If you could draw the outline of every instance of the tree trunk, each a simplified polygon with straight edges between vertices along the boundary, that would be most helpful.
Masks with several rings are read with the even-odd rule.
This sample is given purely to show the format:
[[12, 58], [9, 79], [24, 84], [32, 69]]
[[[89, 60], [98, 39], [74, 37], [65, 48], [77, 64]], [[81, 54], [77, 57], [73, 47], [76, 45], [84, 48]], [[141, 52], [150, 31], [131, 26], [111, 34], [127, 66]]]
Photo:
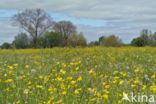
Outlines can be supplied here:
[[36, 24], [35, 36], [34, 39], [34, 47], [36, 50], [37, 46], [37, 41], [38, 29]]
[[36, 36], [33, 40], [33, 47], [36, 48], [37, 48], [37, 40]]

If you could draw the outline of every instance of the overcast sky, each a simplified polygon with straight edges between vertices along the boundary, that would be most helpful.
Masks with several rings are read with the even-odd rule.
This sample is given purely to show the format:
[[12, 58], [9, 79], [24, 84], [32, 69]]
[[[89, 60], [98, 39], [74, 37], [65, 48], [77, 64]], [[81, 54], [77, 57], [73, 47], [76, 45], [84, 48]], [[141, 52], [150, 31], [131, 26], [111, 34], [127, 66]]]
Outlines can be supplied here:
[[134, 38], [138, 36], [139, 36], [141, 30], [144, 29], [149, 29], [153, 31], [153, 32], [156, 31], [156, 1], [154, 0], [99, 0], [1, 0], [0, 3], [0, 45], [4, 42], [12, 42], [14, 36], [18, 34], [18, 33], [22, 31], [17, 27], [13, 27], [11, 24], [11, 17], [18, 12], [27, 8], [41, 8], [45, 10], [52, 16], [55, 21], [65, 20], [69, 20], [73, 22], [77, 27], [79, 32], [83, 32], [88, 41], [91, 41], [98, 40], [99, 37], [103, 35], [107, 36], [111, 34], [114, 34], [118, 36], [122, 39], [124, 43], [128, 43]]

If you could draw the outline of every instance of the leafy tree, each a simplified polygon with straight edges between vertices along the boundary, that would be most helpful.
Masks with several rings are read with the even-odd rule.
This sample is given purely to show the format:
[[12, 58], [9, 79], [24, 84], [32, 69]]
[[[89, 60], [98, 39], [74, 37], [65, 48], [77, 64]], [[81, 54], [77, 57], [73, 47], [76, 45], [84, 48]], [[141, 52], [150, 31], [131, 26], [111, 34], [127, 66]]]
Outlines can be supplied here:
[[77, 34], [75, 33], [74, 33], [70, 35], [67, 40], [67, 45], [70, 46], [76, 47], [77, 46], [78, 38]]
[[67, 40], [67, 45], [70, 46], [74, 47], [79, 46], [86, 46], [86, 40], [82, 33], [78, 34], [74, 33], [70, 35]]
[[87, 44], [87, 42], [85, 41], [87, 41], [84, 36], [82, 32], [79, 34], [78, 35], [78, 39], [77, 46], [86, 46]]
[[70, 35], [76, 32], [76, 26], [73, 25], [72, 22], [68, 21], [61, 21], [57, 23], [56, 23], [53, 28], [55, 31], [55, 32], [59, 32], [61, 34], [62, 42], [62, 46], [66, 46], [67, 44], [67, 40]]
[[22, 49], [31, 47], [30, 46], [30, 40], [26, 34], [25, 33], [21, 33], [16, 36], [15, 37], [13, 43], [17, 49], [21, 49], [20, 48]]
[[135, 46], [141, 47], [146, 45], [146, 41], [143, 37], [139, 37], [134, 39], [133, 39], [131, 43], [134, 47]]
[[102, 36], [99, 38], [99, 42], [103, 40], [101, 39], [104, 39], [107, 37], [103, 36]]
[[107, 37], [103, 36], [99, 38], [99, 40], [100, 46], [104, 46], [109, 47], [109, 46], [116, 47], [123, 45], [121, 39], [120, 39], [114, 35], [111, 35]]
[[2, 44], [0, 48], [5, 49], [7, 49], [11, 48], [11, 44], [6, 42]]
[[98, 46], [99, 45], [99, 41], [92, 41], [87, 45], [90, 46]]
[[149, 45], [152, 46], [156, 46], [156, 31], [154, 34], [150, 36], [150, 40]]
[[55, 46], [60, 46], [61, 44], [61, 35], [59, 33], [55, 32], [47, 32], [46, 34], [39, 37], [39, 39], [38, 43], [40, 47], [45, 48], [51, 48]]
[[52, 27], [54, 22], [53, 22], [51, 18], [44, 10], [40, 9], [27, 9], [23, 11], [22, 12], [17, 14], [13, 16], [14, 23], [18, 25], [22, 28], [27, 32], [29, 33], [32, 38], [33, 42], [33, 47], [36, 48], [37, 46], [37, 44], [38, 36], [45, 33], [46, 31]]
[[150, 39], [149, 39], [152, 34], [152, 32], [151, 31], [147, 29], [143, 29], [141, 32], [140, 38], [141, 36], [145, 41], [145, 45], [149, 45]]

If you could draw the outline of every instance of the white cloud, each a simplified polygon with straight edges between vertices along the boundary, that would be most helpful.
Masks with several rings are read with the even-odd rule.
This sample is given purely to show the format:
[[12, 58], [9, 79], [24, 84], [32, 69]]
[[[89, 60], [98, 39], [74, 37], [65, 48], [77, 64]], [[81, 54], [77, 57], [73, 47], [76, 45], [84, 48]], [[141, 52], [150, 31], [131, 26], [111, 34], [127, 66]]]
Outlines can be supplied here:
[[0, 44], [2, 44], [4, 42], [12, 42], [12, 41], [14, 37], [18, 32], [19, 29], [17, 27], [13, 27], [10, 23], [8, 23], [5, 21], [0, 21]]
[[133, 0], [128, 0], [130, 1], [124, 0], [82, 0], [10, 0], [1, 0], [0, 5], [1, 8], [10, 9], [14, 9], [33, 8], [41, 8], [53, 11], [66, 13], [71, 16], [78, 17], [92, 18], [105, 19], [123, 18], [142, 19], [146, 19], [155, 18], [156, 16], [156, 10], [155, 12], [156, 6], [155, 8], [156, 1], [150, 0], [137, 0], [139, 1]]

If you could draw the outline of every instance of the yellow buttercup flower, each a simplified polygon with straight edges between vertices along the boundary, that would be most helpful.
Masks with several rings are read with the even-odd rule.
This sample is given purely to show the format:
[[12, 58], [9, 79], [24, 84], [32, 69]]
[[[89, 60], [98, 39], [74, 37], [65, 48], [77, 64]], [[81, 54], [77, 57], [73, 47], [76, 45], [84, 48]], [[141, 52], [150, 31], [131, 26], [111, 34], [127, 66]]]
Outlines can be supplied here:
[[131, 87], [135, 87], [137, 85], [133, 85], [132, 83]]
[[93, 88], [88, 88], [89, 91], [93, 90], [91, 89]]
[[9, 69], [12, 70], [14, 69], [13, 66], [8, 66]]
[[106, 94], [104, 94], [103, 97], [104, 99], [108, 99], [108, 95]]
[[94, 72], [91, 70], [90, 69], [89, 74], [92, 74]]
[[106, 85], [105, 88], [109, 88], [110, 86], [111, 85]]
[[79, 94], [79, 90], [77, 88], [75, 91], [75, 94]]
[[67, 93], [68, 92], [64, 91], [63, 90], [62, 95], [66, 95]]
[[28, 69], [29, 67], [29, 65], [25, 65], [25, 68]]
[[79, 77], [77, 80], [77, 81], [81, 81], [82, 79], [82, 77]]
[[38, 77], [41, 79], [44, 77], [41, 75]]
[[139, 69], [135, 69], [134, 72], [137, 73], [139, 72]]
[[12, 82], [14, 80], [12, 79], [8, 79], [4, 82], [9, 83], [7, 82]]
[[145, 90], [146, 89], [146, 85], [143, 85], [142, 90]]
[[121, 80], [119, 83], [120, 87], [122, 84], [123, 86], [124, 80]]
[[150, 90], [154, 92], [156, 92], [156, 86], [152, 85], [154, 86], [150, 86]]
[[77, 82], [75, 81], [71, 81], [71, 84], [75, 84]]
[[156, 75], [154, 74], [150, 77], [153, 79], [155, 79], [156, 77]]
[[139, 84], [140, 82], [141, 81], [137, 80], [133, 82], [136, 84]]
[[12, 64], [16, 67], [19, 65], [17, 64]]
[[76, 69], [76, 71], [79, 70], [79, 67], [76, 67], [75, 71]]
[[60, 73], [65, 74], [66, 72], [66, 70], [65, 72], [62, 68], [60, 71]]
[[41, 85], [36, 85], [36, 88], [40, 88], [43, 89], [43, 86]]

